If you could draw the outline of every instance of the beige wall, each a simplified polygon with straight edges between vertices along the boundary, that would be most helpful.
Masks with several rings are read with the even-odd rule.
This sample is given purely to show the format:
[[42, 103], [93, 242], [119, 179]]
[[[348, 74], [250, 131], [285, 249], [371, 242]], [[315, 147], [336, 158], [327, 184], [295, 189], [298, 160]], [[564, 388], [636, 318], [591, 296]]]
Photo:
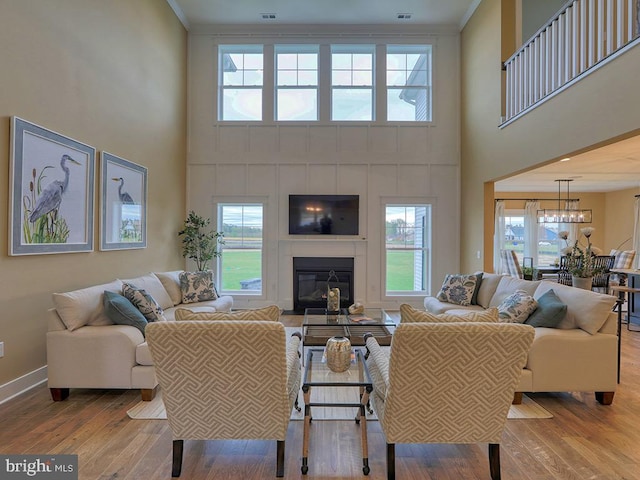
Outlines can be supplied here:
[[[187, 37], [186, 32], [166, 2], [158, 0], [109, 0], [22, 1], [0, 0], [0, 182], [6, 193], [0, 199], [0, 282], [0, 339], [5, 345], [5, 357], [0, 359], [0, 386], [46, 365], [46, 310], [51, 307], [51, 292], [66, 291], [150, 271], [180, 268], [183, 264], [176, 235], [185, 213], [186, 116], [186, 77]], [[14, 115], [95, 147], [98, 153], [103, 150], [148, 167], [148, 249], [99, 252], [99, 162], [96, 156], [94, 252], [9, 257], [7, 245], [10, 120]]]
[[[503, 16], [503, 5], [510, 5], [513, 0], [483, 0], [462, 32], [461, 41], [462, 64], [461, 68], [462, 100], [461, 158], [462, 172], [462, 225], [461, 267], [465, 271], [472, 271], [491, 264], [489, 257], [492, 238], [492, 210], [483, 210], [483, 205], [490, 205], [484, 198], [485, 184], [544, 163], [603, 145], [622, 137], [639, 133], [640, 111], [632, 100], [637, 97], [637, 80], [640, 75], [640, 48], [633, 48], [503, 129], [499, 128], [501, 109], [501, 61], [505, 60], [500, 33], [503, 22], [508, 25], [512, 20]], [[476, 250], [484, 251], [484, 259], [476, 259]]]

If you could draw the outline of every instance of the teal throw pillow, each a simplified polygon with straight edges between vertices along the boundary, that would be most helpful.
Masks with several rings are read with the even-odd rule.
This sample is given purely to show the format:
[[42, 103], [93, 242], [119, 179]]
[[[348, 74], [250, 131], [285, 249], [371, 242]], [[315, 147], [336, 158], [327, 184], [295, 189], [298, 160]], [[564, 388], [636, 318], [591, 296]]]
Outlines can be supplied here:
[[104, 291], [104, 306], [107, 317], [116, 324], [121, 325], [129, 325], [138, 328], [144, 336], [146, 326], [148, 322], [142, 313], [124, 296], [114, 292], [108, 291]]
[[558, 324], [562, 321], [566, 314], [567, 309], [567, 305], [561, 301], [551, 288], [538, 299], [538, 307], [527, 319], [524, 323], [536, 327], [541, 327], [556, 328]]

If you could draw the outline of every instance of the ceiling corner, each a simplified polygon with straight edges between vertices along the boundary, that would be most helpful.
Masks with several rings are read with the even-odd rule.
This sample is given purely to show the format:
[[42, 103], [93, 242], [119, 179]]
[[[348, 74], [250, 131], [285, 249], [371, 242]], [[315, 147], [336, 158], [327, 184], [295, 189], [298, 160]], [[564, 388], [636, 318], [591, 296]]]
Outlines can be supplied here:
[[188, 20], [182, 9], [176, 0], [166, 0], [169, 5], [186, 30], [189, 31], [190, 25]]

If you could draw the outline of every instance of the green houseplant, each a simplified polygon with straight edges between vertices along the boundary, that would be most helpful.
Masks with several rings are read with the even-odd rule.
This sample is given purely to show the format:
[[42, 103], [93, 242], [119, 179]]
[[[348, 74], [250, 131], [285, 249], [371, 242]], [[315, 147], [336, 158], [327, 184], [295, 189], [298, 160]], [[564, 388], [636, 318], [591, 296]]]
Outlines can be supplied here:
[[224, 244], [223, 232], [219, 232], [209, 229], [210, 219], [199, 216], [194, 211], [190, 211], [187, 218], [184, 222], [183, 228], [178, 232], [178, 236], [182, 238], [182, 256], [195, 261], [196, 265], [196, 270], [201, 271], [206, 270], [209, 264], [212, 259], [221, 255], [220, 245]]

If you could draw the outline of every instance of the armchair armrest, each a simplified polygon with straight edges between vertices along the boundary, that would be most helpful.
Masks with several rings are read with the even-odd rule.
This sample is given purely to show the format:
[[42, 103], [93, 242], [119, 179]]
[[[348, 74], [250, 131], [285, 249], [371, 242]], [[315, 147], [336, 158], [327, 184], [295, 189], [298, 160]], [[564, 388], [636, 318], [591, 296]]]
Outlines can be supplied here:
[[365, 334], [364, 336], [368, 353], [368, 359], [367, 361], [374, 385], [374, 389], [379, 393], [382, 399], [386, 398], [386, 393], [389, 386], [389, 351], [382, 349], [373, 335], [369, 334]]
[[290, 378], [292, 373], [300, 369], [300, 355], [299, 346], [302, 338], [300, 332], [294, 332], [289, 339], [287, 343], [286, 350], [287, 378]]

